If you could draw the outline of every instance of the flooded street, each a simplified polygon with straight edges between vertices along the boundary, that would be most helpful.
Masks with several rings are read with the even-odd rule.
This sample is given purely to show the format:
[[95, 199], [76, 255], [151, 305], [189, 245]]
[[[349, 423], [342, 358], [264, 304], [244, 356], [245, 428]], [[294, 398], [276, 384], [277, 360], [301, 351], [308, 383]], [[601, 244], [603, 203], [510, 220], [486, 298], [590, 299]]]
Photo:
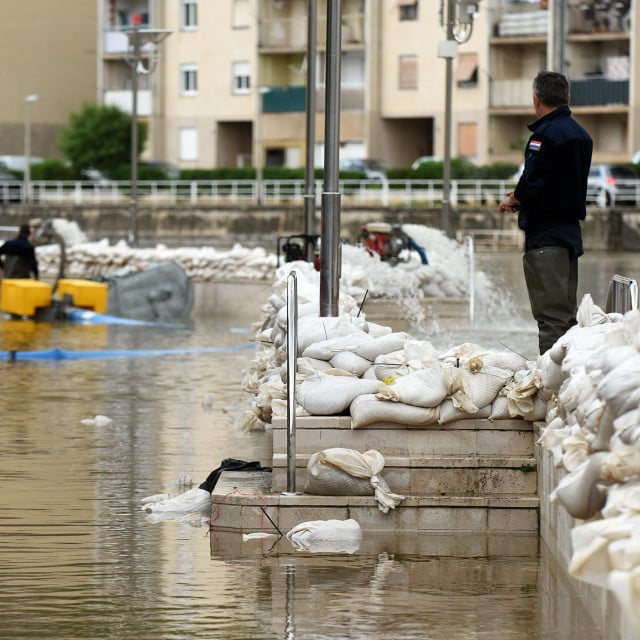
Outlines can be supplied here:
[[[238, 424], [250, 398], [240, 388], [243, 369], [252, 357], [253, 323], [260, 319], [260, 307], [271, 293], [268, 284], [208, 285], [197, 285], [193, 328], [177, 329], [128, 326], [85, 326], [12, 321], [1, 322], [0, 351], [59, 348], [80, 351], [191, 349], [189, 353], [152, 356], [0, 362], [0, 499], [0, 638], [94, 639], [98, 638], [260, 640], [268, 639], [477, 640], [606, 640], [606, 630], [594, 626], [562, 571], [543, 548], [518, 555], [515, 545], [486, 544], [489, 553], [456, 557], [421, 556], [397, 540], [364, 541], [362, 550], [352, 556], [324, 556], [296, 553], [273, 539], [243, 541], [237, 534], [212, 534], [201, 520], [150, 522], [139, 501], [152, 493], [180, 493], [177, 480], [187, 473], [196, 487], [227, 456], [270, 464], [270, 433], [240, 431]], [[498, 317], [476, 300], [478, 321], [472, 332], [441, 332], [432, 339], [448, 346], [474, 340], [494, 349], [503, 343], [534, 358], [537, 340], [529, 313], [519, 254], [481, 255], [476, 262], [505, 291], [505, 316]], [[640, 272], [640, 254], [590, 255], [581, 261], [580, 295], [590, 291], [596, 304], [604, 306], [609, 279], [616, 273], [636, 278]], [[107, 426], [82, 422], [101, 414], [112, 420]]]

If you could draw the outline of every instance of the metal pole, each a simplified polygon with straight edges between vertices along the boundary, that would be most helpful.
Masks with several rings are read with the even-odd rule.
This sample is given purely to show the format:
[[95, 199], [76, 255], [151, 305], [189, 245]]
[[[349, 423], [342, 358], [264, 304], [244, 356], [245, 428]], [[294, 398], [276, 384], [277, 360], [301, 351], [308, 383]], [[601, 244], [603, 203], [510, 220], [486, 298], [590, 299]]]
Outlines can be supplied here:
[[339, 158], [340, 92], [341, 34], [341, 0], [328, 0], [327, 18], [325, 126], [324, 186], [322, 197], [320, 297], [320, 317], [338, 316], [340, 265], [340, 203], [338, 162]]
[[24, 180], [23, 190], [24, 188], [23, 200], [26, 204], [30, 201], [31, 189], [31, 126], [31, 104], [38, 100], [38, 96], [34, 94], [30, 94], [25, 97], [25, 112], [24, 135], [24, 147], [25, 165], [23, 178]]
[[472, 236], [465, 236], [465, 241], [467, 250], [468, 262], [469, 296], [469, 323], [472, 327], [474, 323], [475, 291], [475, 264], [474, 241]]
[[312, 262], [314, 257], [314, 248], [313, 243], [309, 241], [309, 237], [313, 232], [315, 226], [314, 222], [315, 212], [315, 175], [314, 171], [315, 159], [315, 133], [316, 99], [315, 83], [316, 69], [316, 43], [317, 7], [316, 0], [308, 0], [308, 20], [306, 92], [306, 152], [304, 205], [305, 219], [305, 234], [307, 238], [307, 261]]
[[286, 494], [296, 494], [296, 373], [298, 345], [297, 340], [297, 276], [294, 269], [288, 274], [287, 287], [287, 490]]
[[[446, 84], [445, 89], [445, 120], [444, 143], [443, 186], [443, 193], [441, 225], [445, 234], [449, 236], [450, 230], [450, 191], [451, 169], [451, 136], [452, 102], [453, 57], [446, 57], [445, 80]], [[454, 41], [453, 26], [455, 10], [455, 0], [447, 0], [446, 31], [446, 37], [447, 41]]]
[[137, 161], [138, 157], [138, 124], [137, 120], [138, 66], [140, 63], [140, 44], [138, 31], [139, 27], [138, 23], [134, 21], [133, 46], [132, 87], [131, 142], [131, 160], [130, 211], [130, 223], [129, 242], [131, 246], [138, 247], [137, 193], [138, 167]]
[[262, 178], [263, 174], [262, 125], [262, 93], [259, 86], [257, 87], [256, 96], [257, 103], [256, 116], [255, 146], [256, 186], [256, 204], [259, 208], [262, 204]]

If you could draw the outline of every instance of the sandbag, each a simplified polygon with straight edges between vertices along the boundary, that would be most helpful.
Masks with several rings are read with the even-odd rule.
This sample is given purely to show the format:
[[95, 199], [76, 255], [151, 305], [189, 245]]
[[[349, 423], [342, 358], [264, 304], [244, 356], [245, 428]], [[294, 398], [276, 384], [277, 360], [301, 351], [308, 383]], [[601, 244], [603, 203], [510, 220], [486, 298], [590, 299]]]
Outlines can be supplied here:
[[339, 336], [316, 342], [305, 348], [301, 355], [304, 357], [310, 357], [325, 360], [329, 360], [340, 352], [347, 351], [355, 353], [358, 346], [375, 341], [369, 334], [363, 332], [359, 332], [343, 336]]
[[390, 402], [381, 400], [374, 394], [364, 394], [354, 398], [350, 406], [351, 424], [353, 429], [364, 427], [378, 422], [395, 424], [406, 427], [417, 426], [427, 426], [437, 422], [439, 415], [439, 407], [429, 408], [419, 407], [398, 402]]
[[399, 402], [420, 407], [435, 407], [443, 401], [449, 392], [450, 377], [451, 368], [440, 363], [434, 362], [427, 368], [413, 372], [395, 380], [389, 384], [380, 383], [378, 390], [378, 398], [395, 402]]
[[456, 407], [451, 399], [447, 399], [439, 406], [439, 412], [438, 423], [442, 425], [450, 423], [459, 420], [483, 418], [490, 418], [492, 407], [491, 403], [482, 408], [478, 409], [473, 413], [466, 412]]
[[337, 553], [354, 553], [359, 549], [361, 541], [361, 528], [358, 522], [353, 519], [342, 520], [330, 519], [303, 522], [295, 526], [287, 533], [286, 537], [296, 549], [312, 552]]
[[409, 334], [402, 332], [390, 333], [384, 336], [377, 338], [370, 342], [364, 342], [356, 348], [355, 353], [372, 362], [380, 355], [386, 354], [403, 349], [405, 343], [409, 338]]
[[371, 367], [372, 362], [350, 351], [344, 351], [335, 354], [329, 361], [334, 368], [341, 369], [350, 373], [353, 375], [360, 377]]
[[316, 374], [303, 381], [298, 387], [296, 391], [297, 402], [312, 415], [335, 415], [340, 414], [347, 409], [355, 397], [368, 393], [376, 393], [379, 381], [342, 376], [334, 376], [321, 372]]
[[[380, 474], [384, 466], [384, 457], [377, 450], [370, 450], [363, 453], [351, 449], [337, 448], [331, 448], [316, 453], [312, 455], [307, 466], [308, 479], [305, 491], [310, 492], [314, 482], [322, 480], [323, 495], [345, 495], [331, 492], [343, 490], [344, 477], [340, 474], [336, 474], [336, 468], [356, 478], [367, 478], [375, 491], [375, 496], [379, 509], [385, 513], [391, 508], [395, 508], [405, 497], [392, 493]], [[332, 489], [331, 478], [335, 478], [335, 488]]]

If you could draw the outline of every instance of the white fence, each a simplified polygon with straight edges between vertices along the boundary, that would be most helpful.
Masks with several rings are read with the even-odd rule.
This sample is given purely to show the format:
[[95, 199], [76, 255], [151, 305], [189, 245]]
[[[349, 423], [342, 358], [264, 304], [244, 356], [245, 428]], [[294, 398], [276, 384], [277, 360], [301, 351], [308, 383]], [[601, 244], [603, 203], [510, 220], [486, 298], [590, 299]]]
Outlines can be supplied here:
[[[260, 201], [267, 206], [287, 205], [303, 206], [305, 189], [304, 180], [265, 180], [259, 183], [255, 180], [182, 180], [166, 181], [138, 181], [137, 186], [137, 200], [142, 205], [248, 205], [257, 203], [258, 187], [261, 193]], [[438, 206], [442, 204], [443, 180], [421, 180], [415, 179], [378, 181], [377, 180], [340, 180], [341, 202], [348, 206]], [[130, 201], [130, 181], [32, 181], [29, 187], [29, 200], [34, 203], [106, 204], [122, 204]], [[450, 201], [452, 206], [496, 206], [514, 186], [513, 180], [452, 180], [450, 184]], [[589, 188], [587, 202], [602, 208], [625, 205], [640, 206], [640, 180], [631, 180], [618, 187], [614, 199], [603, 199], [600, 187]], [[23, 180], [9, 181], [0, 181], [0, 204], [19, 203], [24, 200], [25, 187]], [[319, 179], [315, 185], [317, 203], [320, 207], [323, 183]]]

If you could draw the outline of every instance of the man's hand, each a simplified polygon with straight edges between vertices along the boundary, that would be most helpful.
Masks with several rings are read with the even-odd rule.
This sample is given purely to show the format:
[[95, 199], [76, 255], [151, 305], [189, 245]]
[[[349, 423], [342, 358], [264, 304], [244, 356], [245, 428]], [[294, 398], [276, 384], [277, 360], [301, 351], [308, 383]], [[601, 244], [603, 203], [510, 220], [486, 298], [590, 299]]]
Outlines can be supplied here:
[[499, 207], [499, 213], [514, 213], [518, 211], [520, 207], [520, 203], [515, 197], [513, 192], [508, 192], [506, 196], [500, 204]]

